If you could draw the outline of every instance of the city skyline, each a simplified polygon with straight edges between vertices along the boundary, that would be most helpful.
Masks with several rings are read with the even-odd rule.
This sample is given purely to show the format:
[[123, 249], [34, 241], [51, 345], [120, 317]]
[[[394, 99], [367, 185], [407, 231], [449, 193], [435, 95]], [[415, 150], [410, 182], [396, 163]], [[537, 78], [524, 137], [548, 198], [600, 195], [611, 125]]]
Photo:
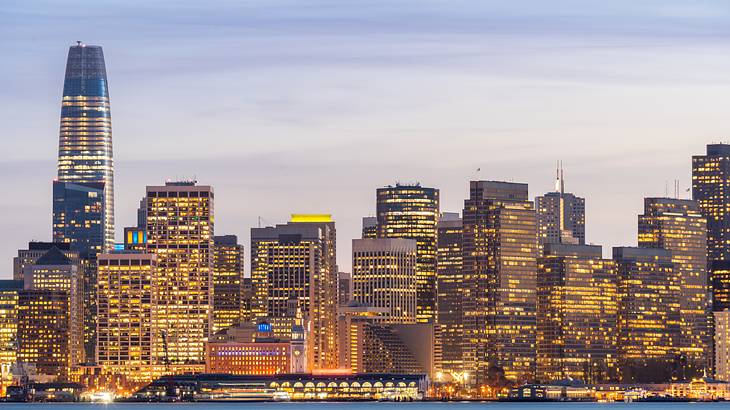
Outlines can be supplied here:
[[[50, 183], [54, 175], [64, 53], [77, 39], [104, 47], [114, 109], [117, 242], [123, 228], [134, 224], [137, 201], [147, 185], [160, 185], [167, 179], [195, 176], [218, 191], [218, 233], [236, 234], [250, 250], [249, 230], [262, 217], [266, 226], [279, 223], [295, 212], [332, 213], [341, 239], [337, 264], [349, 272], [349, 239], [359, 237], [361, 216], [374, 214], [375, 188], [415, 180], [441, 191], [441, 211], [460, 211], [470, 180], [511, 180], [530, 184], [530, 199], [552, 190], [555, 159], [564, 159], [567, 191], [586, 198], [586, 242], [610, 247], [635, 245], [636, 215], [642, 211], [643, 197], [662, 196], [675, 177], [681, 180], [683, 198], [690, 183], [690, 156], [704, 153], [704, 144], [720, 140], [730, 131], [722, 112], [728, 89], [724, 75], [730, 63], [725, 55], [728, 12], [719, 2], [633, 6], [624, 1], [590, 11], [536, 6], [530, 14], [519, 15], [515, 6], [478, 5], [467, 1], [457, 10], [429, 3], [417, 12], [381, 1], [350, 9], [317, 2], [297, 8], [283, 2], [261, 11], [226, 3], [219, 11], [189, 4], [176, 15], [137, 23], [140, 30], [120, 38], [115, 29], [162, 6], [140, 6], [104, 23], [91, 24], [84, 29], [62, 27], [65, 15], [46, 3], [43, 12], [32, 5], [12, 4], [0, 19], [4, 37], [0, 51], [13, 57], [0, 73], [14, 80], [0, 97], [7, 111], [0, 115], [1, 149], [11, 153], [0, 165], [17, 200], [4, 202], [0, 225], [7, 234], [0, 241], [0, 253], [8, 260], [31, 239], [49, 241]], [[159, 29], [190, 20], [202, 10], [201, 19], [192, 31], [164, 33]], [[103, 9], [87, 5], [80, 19], [104, 17]], [[303, 36], [276, 34], [290, 20]], [[201, 148], [198, 135], [209, 135], [215, 143]], [[313, 47], [310, 54], [296, 52], [302, 41]], [[405, 146], [417, 153], [404, 160], [399, 154]], [[392, 141], [397, 150], [385, 154], [382, 148]], [[227, 39], [221, 48], [208, 47], [209, 43]], [[354, 50], [346, 51], [336, 44], [341, 39]], [[278, 40], [284, 47], [275, 52], [269, 46]], [[396, 94], [390, 88], [397, 83], [403, 89]], [[588, 17], [599, 26], [580, 22]], [[374, 154], [380, 166], [372, 168]], [[344, 28], [342, 20], [356, 23]]]

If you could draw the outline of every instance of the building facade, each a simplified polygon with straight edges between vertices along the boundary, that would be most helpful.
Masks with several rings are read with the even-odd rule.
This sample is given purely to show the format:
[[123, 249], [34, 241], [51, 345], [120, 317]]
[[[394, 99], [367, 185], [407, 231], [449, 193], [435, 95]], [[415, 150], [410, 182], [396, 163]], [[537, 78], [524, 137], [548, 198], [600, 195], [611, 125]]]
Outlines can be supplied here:
[[358, 303], [375, 308], [386, 308], [388, 313], [379, 317], [380, 321], [391, 323], [416, 323], [417, 319], [417, 242], [412, 239], [391, 239], [377, 238], [375, 239], [353, 239], [352, 244], [353, 259], [352, 266], [352, 300]]
[[692, 197], [698, 203], [703, 216], [707, 219], [707, 231], [708, 261], [710, 262], [730, 260], [730, 209], [726, 206], [730, 199], [730, 153], [730, 144], [708, 144], [705, 155], [692, 156]]
[[174, 365], [193, 365], [203, 369], [205, 358], [205, 342], [211, 333], [212, 321], [213, 254], [214, 218], [214, 194], [211, 186], [197, 185], [194, 181], [167, 182], [164, 186], [149, 186], [145, 189], [147, 252], [157, 255], [157, 273], [153, 279], [158, 307], [153, 313], [152, 325], [156, 332], [152, 336], [152, 352], [155, 362], [168, 362]]
[[439, 189], [423, 187], [419, 184], [407, 185], [396, 184], [395, 186], [390, 186], [377, 189], [376, 198], [377, 224], [377, 238], [396, 238], [413, 239], [417, 241], [418, 253], [416, 270], [418, 291], [417, 296], [417, 317], [420, 322], [431, 322], [435, 319], [436, 309], [436, 270], [437, 224], [439, 213]]
[[23, 288], [23, 282], [16, 280], [0, 280], [0, 394], [5, 394], [5, 388], [13, 383], [12, 367], [17, 361], [18, 333], [18, 305], [19, 295]]
[[158, 332], [152, 321], [153, 311], [166, 308], [157, 304], [154, 280], [156, 273], [156, 255], [136, 252], [101, 253], [98, 257], [98, 302], [96, 362], [107, 374], [122, 374], [129, 380], [149, 382], [162, 373], [165, 363], [154, 359], [152, 350], [153, 335]]
[[462, 349], [464, 336], [463, 317], [464, 284], [462, 266], [463, 255], [462, 232], [462, 221], [458, 213], [442, 213], [438, 223], [437, 260], [437, 323], [440, 327], [443, 357], [442, 361], [443, 371], [447, 373], [463, 373], [463, 353]]
[[214, 332], [233, 326], [241, 321], [241, 300], [243, 288], [244, 261], [243, 246], [239, 244], [236, 235], [214, 236], [213, 265], [213, 326]]
[[617, 342], [616, 333], [618, 304], [615, 262], [602, 258], [601, 246], [546, 243], [544, 250], [544, 255], [538, 259], [537, 290], [537, 380], [544, 383], [571, 378], [585, 381], [590, 384], [617, 381]]
[[532, 201], [528, 200], [527, 184], [492, 181], [471, 181], [470, 186], [470, 198], [465, 200], [463, 215], [463, 269], [465, 294], [463, 307], [464, 323], [464, 364], [471, 381], [481, 384], [492, 370], [504, 372], [506, 378], [519, 381], [532, 380], [535, 374], [536, 342], [536, 270], [537, 246], [535, 212]]
[[301, 313], [304, 318], [309, 336], [308, 345], [309, 363], [313, 369], [328, 369], [337, 368], [337, 292], [336, 235], [334, 222], [329, 215], [292, 215], [292, 219], [288, 224], [271, 227], [251, 229], [251, 277], [253, 289], [252, 314], [255, 320], [264, 318], [270, 322], [276, 335], [282, 337], [287, 335]]
[[617, 265], [619, 304], [617, 324], [619, 364], [622, 382], [637, 383], [666, 382], [673, 377], [674, 361], [679, 352], [681, 332], [680, 319], [680, 302], [681, 288], [679, 275], [672, 260], [671, 252], [663, 249], [650, 248], [616, 247], [613, 251], [613, 258]]
[[697, 201], [669, 198], [645, 198], [644, 213], [638, 217], [638, 241], [640, 247], [665, 249], [671, 252], [680, 283], [680, 314], [681, 336], [679, 342], [680, 353], [686, 358], [688, 366], [683, 378], [700, 377], [709, 366], [711, 362], [712, 333], [711, 328], [711, 301], [709, 297], [709, 282], [707, 272], [707, 235], [706, 220], [701, 214]]
[[114, 242], [114, 189], [112, 136], [110, 107], [107, 78], [103, 51], [100, 46], [88, 45], [78, 42], [77, 46], [72, 46], [69, 50], [64, 81], [59, 138], [58, 169], [58, 181], [77, 184], [94, 183], [102, 183], [104, 204], [101, 214], [103, 215], [104, 247], [110, 247]]
[[537, 219], [538, 243], [541, 247], [548, 243], [585, 244], [585, 199], [570, 193], [565, 193], [563, 171], [560, 167], [557, 172], [555, 190], [535, 198], [535, 204]]
[[714, 311], [713, 313], [715, 330], [714, 335], [715, 374], [715, 378], [722, 381], [730, 381], [730, 310]]

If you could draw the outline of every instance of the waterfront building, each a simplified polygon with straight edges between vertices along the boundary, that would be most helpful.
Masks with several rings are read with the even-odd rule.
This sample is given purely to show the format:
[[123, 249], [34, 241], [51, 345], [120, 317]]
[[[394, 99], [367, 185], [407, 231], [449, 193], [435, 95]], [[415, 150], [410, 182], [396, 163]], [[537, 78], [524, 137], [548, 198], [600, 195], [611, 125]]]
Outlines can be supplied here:
[[211, 342], [207, 343], [206, 360], [206, 373], [213, 373], [243, 375], [266, 375], [298, 373], [306, 371], [306, 349], [304, 343], [304, 330], [300, 324], [295, 323], [288, 338], [279, 338], [274, 335], [270, 324], [262, 321], [257, 324], [247, 323], [238, 325], [219, 332]]
[[236, 235], [214, 236], [213, 267], [213, 324], [214, 332], [228, 328], [241, 321], [241, 310], [242, 282], [244, 270], [244, 264], [243, 245], [239, 244]]
[[17, 309], [18, 313], [17, 338], [18, 347], [17, 360], [24, 368], [30, 379], [37, 381], [47, 381], [64, 380], [68, 375], [71, 364], [70, 344], [71, 334], [69, 308], [69, 296], [67, 291], [43, 289], [25, 289], [19, 292]]
[[389, 186], [377, 189], [376, 207], [377, 219], [377, 238], [394, 238], [413, 239], [417, 241], [417, 263], [416, 267], [417, 285], [417, 317], [419, 322], [431, 322], [435, 319], [436, 309], [436, 266], [437, 224], [439, 213], [439, 189], [423, 187], [418, 184], [407, 185], [397, 184], [393, 186]]
[[679, 352], [679, 343], [681, 335], [680, 318], [680, 305], [681, 285], [678, 271], [672, 261], [672, 255], [670, 251], [654, 248], [614, 247], [613, 258], [617, 265], [619, 304], [617, 324], [619, 364], [622, 382], [637, 383], [664, 382], [670, 380], [674, 359]]
[[308, 363], [315, 369], [328, 369], [337, 368], [337, 294], [336, 237], [335, 224], [329, 215], [293, 215], [289, 223], [268, 228], [251, 228], [251, 278], [254, 291], [252, 309], [254, 320], [269, 320], [276, 336], [281, 337], [288, 335], [300, 312], [304, 317], [309, 333]]
[[644, 213], [638, 217], [638, 242], [640, 247], [665, 249], [671, 252], [673, 262], [680, 281], [680, 327], [681, 335], [678, 346], [688, 365], [682, 372], [681, 379], [699, 377], [708, 368], [711, 361], [712, 336], [710, 319], [711, 315], [711, 301], [708, 296], [707, 253], [707, 237], [706, 220], [701, 214], [697, 201], [669, 198], [645, 198]]
[[16, 280], [0, 280], [0, 396], [4, 396], [6, 387], [12, 384], [13, 380], [12, 368], [17, 361], [17, 346], [18, 306], [19, 294], [23, 288], [23, 282]]
[[617, 343], [616, 332], [618, 303], [617, 294], [617, 280], [615, 264], [612, 260], [603, 259], [601, 246], [552, 243], [545, 243], [543, 256], [538, 259], [537, 288], [537, 380], [545, 383], [557, 380], [577, 379], [591, 384], [615, 381], [618, 373], [617, 364]]
[[152, 336], [152, 361], [186, 366], [203, 371], [205, 358], [205, 343], [211, 332], [212, 310], [214, 210], [214, 194], [211, 186], [198, 185], [193, 181], [176, 182], [168, 182], [163, 186], [147, 186], [146, 191], [145, 225], [147, 241], [147, 252], [157, 255], [157, 269], [153, 281], [153, 288], [156, 294], [157, 307], [152, 318], [152, 325], [156, 332]]
[[534, 379], [536, 347], [536, 259], [537, 255], [535, 210], [532, 202], [528, 200], [528, 184], [491, 181], [471, 181], [470, 186], [470, 197], [464, 202], [463, 221], [464, 328], [464, 363], [470, 382], [483, 383], [490, 368], [503, 371], [507, 378], [520, 381]]
[[122, 374], [130, 381], [149, 382], [163, 373], [165, 363], [154, 358], [152, 350], [153, 336], [158, 330], [152, 326], [153, 312], [166, 307], [158, 305], [153, 281], [156, 274], [156, 255], [131, 251], [98, 254], [98, 302], [96, 362], [105, 374]]
[[390, 323], [416, 323], [417, 317], [417, 242], [412, 239], [392, 239], [378, 238], [376, 239], [353, 239], [352, 244], [353, 261], [352, 266], [352, 299], [358, 303], [375, 308], [388, 308], [388, 314], [379, 317], [380, 321]]
[[452, 374], [463, 372], [463, 354], [462, 347], [464, 335], [463, 326], [463, 312], [464, 286], [462, 266], [462, 221], [458, 213], [442, 213], [437, 226], [438, 231], [437, 252], [437, 323], [440, 328], [443, 372]]
[[84, 340], [84, 290], [83, 273], [78, 263], [68, 258], [57, 247], [53, 247], [31, 265], [27, 265], [24, 270], [24, 289], [45, 290], [64, 293], [67, 299], [68, 317], [67, 323], [68, 331], [68, 336], [67, 346], [70, 366], [74, 366], [85, 361]]
[[585, 199], [570, 193], [565, 192], [563, 172], [562, 166], [559, 166], [556, 177], [555, 190], [535, 198], [535, 204], [537, 220], [538, 245], [542, 248], [544, 244], [551, 243], [585, 244]]
[[727, 309], [713, 312], [714, 322], [714, 348], [715, 378], [724, 381], [730, 381], [730, 310]]
[[[102, 183], [104, 207], [100, 213], [103, 217], [104, 247], [109, 248], [114, 244], [114, 190], [111, 118], [107, 79], [103, 51], [100, 46], [79, 43], [69, 49], [64, 82], [60, 124], [58, 162], [58, 181], [62, 183], [85, 184]], [[81, 213], [86, 211], [76, 210]]]
[[378, 229], [377, 228], [377, 217], [370, 216], [368, 217], [362, 217], [362, 229], [361, 238], [363, 239], [372, 238], [376, 238]]
[[79, 261], [79, 255], [77, 251], [72, 251], [69, 243], [39, 242], [33, 241], [28, 243], [28, 248], [18, 250], [17, 255], [13, 260], [13, 280], [24, 281], [23, 272], [26, 266], [34, 264], [36, 260], [42, 256], [52, 248], [58, 248], [66, 257], [75, 262]]

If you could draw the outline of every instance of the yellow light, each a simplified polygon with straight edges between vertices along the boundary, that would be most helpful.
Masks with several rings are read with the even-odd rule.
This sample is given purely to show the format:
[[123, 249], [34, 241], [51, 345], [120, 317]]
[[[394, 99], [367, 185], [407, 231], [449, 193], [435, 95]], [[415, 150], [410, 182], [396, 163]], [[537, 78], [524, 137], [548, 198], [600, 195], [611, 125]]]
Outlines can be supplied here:
[[316, 223], [333, 222], [331, 214], [292, 214], [290, 222], [295, 223], [299, 222]]

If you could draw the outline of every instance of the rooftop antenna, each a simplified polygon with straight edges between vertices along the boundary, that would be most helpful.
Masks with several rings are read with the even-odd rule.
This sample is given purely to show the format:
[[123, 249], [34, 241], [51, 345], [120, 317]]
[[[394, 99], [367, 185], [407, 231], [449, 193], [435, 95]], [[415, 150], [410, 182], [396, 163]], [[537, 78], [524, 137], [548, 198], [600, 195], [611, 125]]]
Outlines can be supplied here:
[[564, 192], [564, 174], [561, 160], [556, 161], [556, 175], [555, 188], [555, 192], [559, 192], [562, 195]]

